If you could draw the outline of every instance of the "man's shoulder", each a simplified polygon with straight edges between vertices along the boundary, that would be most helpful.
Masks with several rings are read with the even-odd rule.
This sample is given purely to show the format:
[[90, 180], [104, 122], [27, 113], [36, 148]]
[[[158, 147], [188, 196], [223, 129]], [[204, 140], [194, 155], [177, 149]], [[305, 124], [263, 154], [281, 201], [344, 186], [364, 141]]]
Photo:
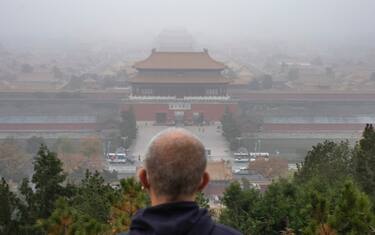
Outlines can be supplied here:
[[216, 223], [212, 232], [211, 235], [242, 235], [242, 233], [230, 227], [220, 224]]

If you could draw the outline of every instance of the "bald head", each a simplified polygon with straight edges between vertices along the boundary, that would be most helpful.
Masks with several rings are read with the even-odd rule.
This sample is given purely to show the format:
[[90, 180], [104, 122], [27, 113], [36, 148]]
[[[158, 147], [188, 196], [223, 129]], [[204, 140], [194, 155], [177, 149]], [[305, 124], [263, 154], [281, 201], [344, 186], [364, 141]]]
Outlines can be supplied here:
[[205, 148], [199, 139], [184, 129], [170, 128], [160, 133], [153, 138], [148, 149], [145, 162], [149, 182], [156, 194], [170, 198], [172, 200], [182, 195], [190, 195], [196, 192], [206, 168], [206, 163]]

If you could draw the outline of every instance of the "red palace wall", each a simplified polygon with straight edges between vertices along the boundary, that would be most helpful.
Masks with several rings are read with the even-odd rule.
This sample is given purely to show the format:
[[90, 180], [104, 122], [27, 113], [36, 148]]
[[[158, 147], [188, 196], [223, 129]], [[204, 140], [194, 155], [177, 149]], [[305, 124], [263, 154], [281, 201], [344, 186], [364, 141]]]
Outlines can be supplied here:
[[184, 111], [184, 120], [192, 120], [194, 112], [199, 112], [203, 113], [204, 119], [208, 121], [219, 121], [224, 113], [226, 108], [231, 112], [236, 112], [238, 107], [237, 103], [192, 103], [190, 109], [169, 109], [169, 103], [128, 103], [123, 105], [122, 109], [127, 110], [131, 105], [135, 113], [137, 121], [155, 121], [155, 117], [156, 113], [166, 113], [167, 120], [170, 121], [175, 119], [175, 111]]

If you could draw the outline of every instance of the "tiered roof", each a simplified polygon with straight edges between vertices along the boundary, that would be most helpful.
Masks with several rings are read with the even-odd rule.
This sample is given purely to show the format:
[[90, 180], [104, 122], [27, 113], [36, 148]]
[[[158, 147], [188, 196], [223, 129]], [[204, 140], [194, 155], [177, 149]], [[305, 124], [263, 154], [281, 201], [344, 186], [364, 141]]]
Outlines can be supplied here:
[[207, 50], [205, 50], [202, 52], [158, 52], [153, 50], [150, 56], [146, 59], [142, 61], [135, 63], [133, 67], [137, 69], [155, 69], [159, 70], [170, 69], [176, 70], [180, 69], [195, 70], [222, 70], [226, 68], [225, 64], [222, 63], [215, 60], [210, 57]]

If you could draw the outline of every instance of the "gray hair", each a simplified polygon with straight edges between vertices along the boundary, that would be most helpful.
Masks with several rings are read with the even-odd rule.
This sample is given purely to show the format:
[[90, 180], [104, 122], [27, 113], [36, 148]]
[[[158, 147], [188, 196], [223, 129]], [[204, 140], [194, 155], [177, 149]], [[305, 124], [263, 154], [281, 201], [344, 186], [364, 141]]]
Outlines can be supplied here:
[[186, 130], [178, 128], [169, 128], [161, 132], [152, 139], [148, 148], [145, 161], [145, 167], [148, 175], [148, 179], [156, 194], [160, 196], [167, 196], [170, 200], [174, 200], [183, 195], [192, 195], [197, 189], [200, 183], [206, 167], [207, 163], [204, 146], [198, 138]]

